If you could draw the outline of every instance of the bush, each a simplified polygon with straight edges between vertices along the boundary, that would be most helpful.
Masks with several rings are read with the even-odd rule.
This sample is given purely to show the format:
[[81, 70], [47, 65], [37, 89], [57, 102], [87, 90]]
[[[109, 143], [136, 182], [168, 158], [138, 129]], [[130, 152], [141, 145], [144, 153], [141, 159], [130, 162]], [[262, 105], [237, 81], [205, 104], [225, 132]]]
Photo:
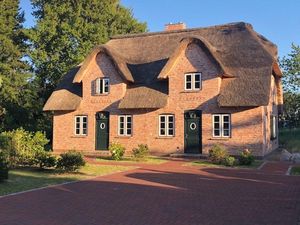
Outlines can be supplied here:
[[216, 145], [213, 146], [212, 149], [209, 150], [209, 161], [210, 159], [213, 163], [220, 164], [221, 164], [226, 157], [228, 157], [228, 154], [226, 150], [221, 146], [216, 144]]
[[64, 171], [71, 172], [78, 170], [81, 167], [85, 165], [85, 161], [82, 154], [79, 152], [74, 151], [70, 151], [65, 153], [60, 154], [60, 157], [57, 162], [57, 168]]
[[57, 160], [55, 156], [51, 155], [52, 154], [46, 151], [42, 150], [37, 152], [35, 157], [36, 163], [40, 168], [51, 168], [56, 166], [57, 162]]
[[111, 143], [109, 147], [109, 150], [111, 154], [112, 159], [117, 160], [121, 160], [123, 158], [125, 151], [125, 146], [124, 148], [121, 144], [117, 143]]
[[222, 163], [223, 165], [233, 167], [235, 165], [236, 161], [236, 159], [235, 158], [231, 156], [227, 156], [227, 157], [223, 159]]
[[142, 159], [149, 155], [149, 149], [147, 145], [145, 144], [139, 144], [137, 148], [133, 148], [132, 150], [134, 158], [138, 159]]
[[0, 151], [0, 183], [3, 180], [8, 179], [9, 164], [9, 155], [4, 151]]
[[0, 135], [0, 148], [7, 151], [9, 154], [10, 161], [12, 166], [14, 167], [18, 165], [23, 166], [30, 166], [35, 165], [36, 159], [35, 161], [35, 156], [38, 151], [43, 151], [45, 145], [50, 141], [46, 138], [45, 134], [39, 131], [35, 132], [36, 133], [27, 131], [22, 128], [17, 129], [9, 132], [2, 132]]
[[246, 149], [240, 154], [239, 159], [239, 164], [242, 165], [251, 165], [254, 161], [255, 160], [253, 155], [252, 155], [251, 151], [250, 151], [247, 149]]

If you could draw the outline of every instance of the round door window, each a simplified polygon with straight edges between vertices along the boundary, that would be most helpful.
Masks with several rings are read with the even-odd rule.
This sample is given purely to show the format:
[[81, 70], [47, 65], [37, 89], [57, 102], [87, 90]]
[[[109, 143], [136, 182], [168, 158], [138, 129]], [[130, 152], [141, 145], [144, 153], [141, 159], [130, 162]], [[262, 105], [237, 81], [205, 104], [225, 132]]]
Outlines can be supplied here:
[[100, 129], [105, 129], [105, 123], [101, 123], [100, 125]]
[[195, 130], [197, 126], [196, 123], [195, 124], [194, 122], [190, 124], [190, 128], [191, 130]]

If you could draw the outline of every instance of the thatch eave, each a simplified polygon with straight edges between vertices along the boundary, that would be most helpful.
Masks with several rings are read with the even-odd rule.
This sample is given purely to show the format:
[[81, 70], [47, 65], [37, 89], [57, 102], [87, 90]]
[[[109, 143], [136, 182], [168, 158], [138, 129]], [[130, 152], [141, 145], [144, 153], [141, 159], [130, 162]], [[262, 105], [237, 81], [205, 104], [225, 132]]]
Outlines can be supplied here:
[[223, 65], [219, 59], [216, 53], [217, 51], [208, 41], [203, 38], [198, 36], [196, 37], [190, 36], [192, 37], [187, 37], [182, 39], [178, 47], [174, 52], [158, 76], [158, 79], [166, 79], [169, 75], [169, 74], [172, 69], [176, 64], [176, 62], [183, 51], [185, 51], [189, 45], [194, 43], [206, 49], [215, 61], [221, 70], [221, 72], [222, 76], [227, 77], [235, 77], [230, 74], [231, 73], [226, 72], [226, 71]]
[[96, 60], [97, 55], [101, 53], [103, 53], [110, 57], [121, 75], [124, 79], [125, 80], [133, 83], [134, 81], [133, 77], [127, 66], [127, 64], [123, 57], [121, 56], [109, 47], [106, 45], [102, 45], [95, 47], [91, 52], [86, 58], [82, 64], [81, 68], [75, 76], [73, 82], [74, 83], [80, 83], [85, 75], [89, 66], [93, 60]]

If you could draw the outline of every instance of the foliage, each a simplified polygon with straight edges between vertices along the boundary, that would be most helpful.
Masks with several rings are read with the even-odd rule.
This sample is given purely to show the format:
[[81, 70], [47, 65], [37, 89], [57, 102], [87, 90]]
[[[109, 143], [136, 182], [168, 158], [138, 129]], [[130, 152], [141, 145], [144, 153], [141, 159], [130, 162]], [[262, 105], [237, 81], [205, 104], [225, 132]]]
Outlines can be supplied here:
[[132, 150], [134, 158], [138, 159], [142, 159], [149, 155], [149, 149], [147, 144], [139, 144], [137, 148], [133, 148]]
[[35, 132], [36, 133], [27, 131], [22, 128], [17, 129], [9, 132], [2, 132], [0, 135], [1, 145], [0, 143], [0, 148], [5, 150], [9, 153], [10, 159], [12, 166], [22, 165], [20, 166], [34, 165], [36, 162], [35, 158], [38, 151], [39, 152], [44, 151], [44, 146], [50, 141], [46, 138], [45, 134], [39, 131]]
[[247, 149], [246, 149], [240, 154], [239, 159], [239, 164], [242, 165], [251, 165], [254, 161], [255, 160], [253, 155], [252, 155], [251, 151], [250, 151]]
[[300, 173], [300, 166], [293, 166], [290, 172], [291, 175], [298, 175], [299, 177]]
[[52, 168], [56, 166], [57, 160], [55, 156], [51, 155], [52, 154], [46, 151], [42, 150], [37, 152], [36, 151], [35, 157], [35, 161], [37, 165], [41, 168]]
[[279, 131], [279, 145], [285, 148], [290, 152], [294, 153], [295, 152], [300, 152], [300, 128], [290, 128], [292, 129], [285, 128], [281, 128]]
[[233, 167], [235, 165], [236, 161], [235, 157], [229, 156], [225, 157], [222, 161], [222, 164], [226, 166]]
[[283, 77], [282, 82], [283, 80], [284, 100], [284, 110], [283, 114], [280, 119], [280, 125], [283, 127], [289, 127], [291, 128], [296, 127], [300, 127], [300, 46], [292, 44], [292, 48], [291, 52], [287, 57], [283, 57], [280, 61], [280, 65], [283, 71]]
[[24, 108], [26, 104], [23, 102], [24, 98], [23, 96], [29, 91], [26, 89], [28, 77], [30, 76], [29, 71], [29, 66], [24, 58], [27, 48], [26, 43], [26, 39], [22, 25], [24, 21], [24, 14], [19, 11], [19, 0], [3, 0], [0, 5], [0, 131], [6, 129], [16, 126], [17, 122], [26, 120], [18, 113], [19, 117], [11, 117]]
[[217, 164], [221, 164], [226, 157], [228, 157], [228, 155], [227, 151], [224, 149], [225, 148], [217, 144], [216, 144], [212, 147], [213, 148], [209, 150], [209, 158], [212, 162]]
[[36, 118], [35, 127], [40, 130], [45, 125], [47, 131], [51, 133], [51, 123], [49, 118], [49, 114], [43, 114], [42, 109], [45, 102], [56, 87], [60, 79], [72, 68], [81, 63], [90, 51], [97, 45], [102, 44], [108, 41], [110, 36], [121, 34], [144, 32], [147, 24], [138, 22], [133, 16], [132, 10], [126, 8], [120, 4], [119, 0], [80, 0], [76, 1], [70, 0], [61, 1], [53, 0], [44, 1], [38, 0], [31, 0], [34, 9], [33, 14], [37, 22], [34, 27], [27, 30], [26, 34], [29, 39], [30, 50], [28, 54], [33, 65], [34, 78], [29, 87], [36, 92], [32, 96], [31, 110], [30, 118]]
[[117, 160], [121, 160], [123, 158], [125, 151], [125, 147], [123, 146], [119, 143], [111, 143], [109, 146], [109, 150], [111, 154], [112, 159]]
[[77, 152], [72, 150], [65, 153], [60, 154], [60, 157], [57, 162], [57, 168], [64, 171], [71, 172], [78, 170], [81, 167], [85, 165], [85, 161], [82, 154], [79, 152]]
[[0, 182], [5, 179], [8, 179], [8, 172], [10, 163], [9, 162], [9, 156], [7, 152], [2, 150], [0, 150]]

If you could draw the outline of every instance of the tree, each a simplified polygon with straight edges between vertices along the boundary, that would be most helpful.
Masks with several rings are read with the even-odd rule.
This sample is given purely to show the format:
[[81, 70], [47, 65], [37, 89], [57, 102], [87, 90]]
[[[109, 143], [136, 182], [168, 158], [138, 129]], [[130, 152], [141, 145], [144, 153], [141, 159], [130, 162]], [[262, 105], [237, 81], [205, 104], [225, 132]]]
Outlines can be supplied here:
[[281, 67], [283, 71], [283, 79], [284, 101], [284, 112], [282, 116], [283, 124], [290, 127], [300, 127], [300, 47], [296, 45], [292, 44], [292, 51], [287, 57], [283, 57], [280, 63]]
[[[144, 32], [147, 24], [138, 22], [133, 16], [132, 11], [120, 5], [119, 0], [32, 0], [34, 10], [33, 15], [35, 16], [37, 23], [32, 29], [28, 30], [28, 35], [31, 43], [30, 56], [33, 65], [35, 77], [33, 84], [32, 82], [33, 87], [37, 92], [36, 100], [37, 104], [34, 104], [37, 110], [34, 116], [45, 122], [44, 116], [41, 112], [45, 102], [56, 86], [60, 79], [68, 70], [82, 62], [88, 53], [95, 45], [102, 44], [108, 41], [110, 36], [119, 34]], [[44, 127], [46, 123], [41, 122]], [[47, 117], [46, 121], [50, 120]]]
[[24, 96], [24, 92], [26, 92], [27, 79], [29, 78], [28, 65], [24, 59], [26, 48], [26, 38], [23, 32], [22, 24], [24, 21], [24, 14], [19, 11], [19, 0], [0, 0], [0, 130], [8, 129], [14, 126], [15, 121], [13, 118], [14, 113], [16, 112], [16, 108], [22, 107], [23, 104], [21, 96]]

